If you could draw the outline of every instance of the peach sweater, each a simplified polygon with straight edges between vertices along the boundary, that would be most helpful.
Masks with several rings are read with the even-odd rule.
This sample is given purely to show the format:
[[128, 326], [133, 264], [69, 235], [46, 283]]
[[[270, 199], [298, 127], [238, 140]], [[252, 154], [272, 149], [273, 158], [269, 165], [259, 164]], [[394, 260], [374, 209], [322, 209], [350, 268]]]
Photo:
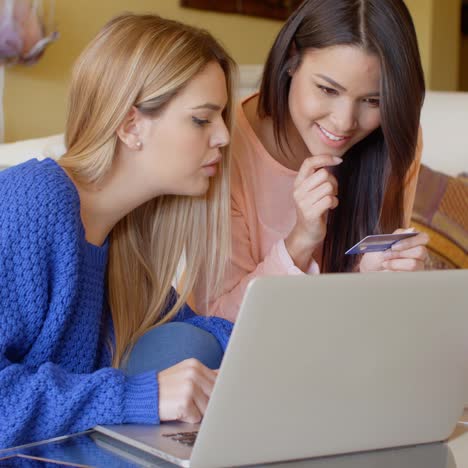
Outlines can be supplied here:
[[[223, 294], [206, 304], [195, 291], [194, 298], [197, 312], [204, 315], [213, 315], [235, 321], [246, 288], [251, 279], [260, 276], [305, 274], [293, 262], [285, 246], [284, 240], [296, 223], [296, 212], [292, 195], [294, 182], [297, 172], [282, 166], [268, 153], [254, 132], [244, 113], [242, 105], [253, 96], [247, 98], [237, 107], [236, 124], [232, 137], [232, 156], [233, 160], [231, 181], [232, 223], [232, 256], [225, 280]], [[417, 156], [409, 175], [405, 197], [405, 223], [409, 226], [409, 217], [412, 209], [420, 163], [422, 145], [418, 144]], [[318, 263], [313, 260], [307, 273], [312, 274], [320, 274]]]

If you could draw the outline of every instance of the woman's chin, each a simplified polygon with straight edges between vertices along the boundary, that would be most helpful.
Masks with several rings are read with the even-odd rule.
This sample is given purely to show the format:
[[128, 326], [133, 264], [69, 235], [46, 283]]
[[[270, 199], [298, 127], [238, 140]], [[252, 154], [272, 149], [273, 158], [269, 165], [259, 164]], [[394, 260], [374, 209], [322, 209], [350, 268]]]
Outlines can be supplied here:
[[204, 177], [203, 180], [198, 181], [192, 185], [188, 186], [186, 191], [183, 195], [195, 197], [201, 196], [205, 195], [209, 188], [210, 182], [209, 178]]

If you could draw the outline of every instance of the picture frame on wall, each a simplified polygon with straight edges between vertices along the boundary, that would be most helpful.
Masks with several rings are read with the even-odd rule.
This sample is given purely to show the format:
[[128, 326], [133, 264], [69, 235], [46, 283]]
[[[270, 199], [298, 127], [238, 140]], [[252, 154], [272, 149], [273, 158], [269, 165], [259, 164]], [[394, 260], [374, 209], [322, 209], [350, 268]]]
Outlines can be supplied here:
[[285, 21], [303, 0], [179, 0], [182, 7], [192, 8], [210, 11], [239, 14], [266, 18]]

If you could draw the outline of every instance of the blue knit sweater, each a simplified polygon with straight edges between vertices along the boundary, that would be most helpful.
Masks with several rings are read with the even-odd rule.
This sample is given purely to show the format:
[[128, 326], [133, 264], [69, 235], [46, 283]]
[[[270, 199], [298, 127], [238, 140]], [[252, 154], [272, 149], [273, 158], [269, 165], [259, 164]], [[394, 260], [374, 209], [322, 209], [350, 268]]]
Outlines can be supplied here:
[[[159, 423], [157, 378], [153, 371], [129, 378], [121, 371], [110, 367], [111, 357], [107, 344], [110, 320], [105, 302], [105, 274], [109, 245], [97, 247], [86, 242], [80, 215], [79, 196], [72, 182], [56, 162], [49, 159], [41, 162], [32, 160], [0, 173], [0, 448], [11, 446], [83, 430], [98, 424], [139, 423]], [[221, 319], [196, 316], [188, 307], [184, 307], [175, 320], [189, 322], [214, 334], [225, 350], [232, 327], [231, 323]]]

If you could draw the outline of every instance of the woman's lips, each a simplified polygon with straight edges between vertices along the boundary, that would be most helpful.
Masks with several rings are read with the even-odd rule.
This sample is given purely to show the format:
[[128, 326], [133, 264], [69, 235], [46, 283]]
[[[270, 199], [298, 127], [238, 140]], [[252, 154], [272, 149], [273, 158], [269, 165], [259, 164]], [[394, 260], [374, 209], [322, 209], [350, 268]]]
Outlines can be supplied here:
[[209, 176], [213, 176], [216, 174], [218, 167], [219, 162], [221, 161], [222, 157], [221, 155], [220, 155], [216, 157], [216, 158], [204, 165], [202, 167], [205, 173]]
[[351, 138], [350, 136], [339, 136], [332, 133], [327, 130], [323, 127], [316, 123], [316, 127], [317, 127], [320, 138], [325, 144], [334, 148], [339, 148], [343, 146], [348, 143]]

